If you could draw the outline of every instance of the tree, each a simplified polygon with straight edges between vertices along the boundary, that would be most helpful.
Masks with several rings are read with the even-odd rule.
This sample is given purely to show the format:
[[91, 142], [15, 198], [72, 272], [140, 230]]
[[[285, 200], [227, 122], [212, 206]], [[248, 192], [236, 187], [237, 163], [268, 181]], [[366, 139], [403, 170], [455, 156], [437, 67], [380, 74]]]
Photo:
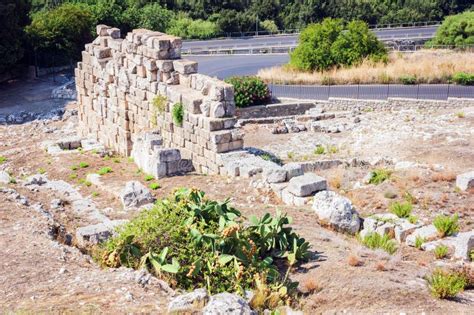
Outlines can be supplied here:
[[130, 28], [144, 28], [152, 30], [157, 31], [165, 32], [170, 25], [172, 20], [175, 19], [175, 14], [171, 11], [163, 7], [157, 3], [146, 4], [146, 5], [142, 7], [134, 6], [128, 8], [124, 13], [124, 22], [128, 24]]
[[267, 31], [271, 33], [277, 33], [278, 31], [278, 27], [274, 21], [272, 20], [266, 20], [261, 23], [261, 27], [262, 27]]
[[21, 0], [7, 0], [0, 5], [0, 74], [5, 72], [17, 63], [23, 57], [24, 51], [22, 44], [23, 35], [22, 28], [26, 14], [26, 2]]
[[435, 45], [449, 45], [453, 46], [472, 45], [474, 44], [474, 11], [467, 11], [457, 15], [449, 16], [444, 20], [442, 24], [438, 29], [434, 38], [431, 43]]
[[31, 24], [26, 27], [26, 31], [34, 47], [49, 52], [59, 52], [71, 58], [77, 58], [84, 47], [84, 45], [92, 40], [92, 31], [94, 24], [93, 15], [89, 6], [78, 3], [65, 3], [49, 11], [41, 11], [34, 14], [32, 20]]
[[348, 66], [356, 64], [360, 62], [365, 58], [380, 60], [388, 55], [384, 46], [368, 28], [367, 24], [361, 21], [355, 21], [351, 22], [346, 26], [342, 19], [334, 19], [328, 18], [319, 23], [310, 25], [301, 33], [299, 44], [290, 57], [290, 65], [297, 69], [305, 71], [311, 71], [316, 70], [320, 71], [327, 70], [335, 66]]

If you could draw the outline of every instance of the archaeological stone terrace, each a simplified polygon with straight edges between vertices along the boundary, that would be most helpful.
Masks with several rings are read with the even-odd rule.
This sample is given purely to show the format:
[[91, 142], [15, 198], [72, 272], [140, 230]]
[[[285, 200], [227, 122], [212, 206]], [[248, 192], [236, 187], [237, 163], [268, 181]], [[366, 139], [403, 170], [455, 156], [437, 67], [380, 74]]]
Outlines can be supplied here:
[[[82, 55], [82, 59], [75, 70], [77, 98], [79, 105], [79, 134], [84, 137], [94, 138], [120, 154], [131, 156], [144, 171], [157, 177], [167, 176], [194, 168], [197, 172], [218, 174], [222, 172], [221, 153], [237, 150], [243, 148], [243, 136], [234, 126], [236, 122], [235, 114], [234, 91], [232, 86], [222, 81], [198, 73], [198, 63], [181, 58], [181, 38], [143, 29], [136, 29], [121, 38], [120, 30], [103, 25], [97, 25], [97, 38], [91, 43], [86, 45]], [[173, 118], [173, 107], [177, 113], [182, 108], [182, 120]]]

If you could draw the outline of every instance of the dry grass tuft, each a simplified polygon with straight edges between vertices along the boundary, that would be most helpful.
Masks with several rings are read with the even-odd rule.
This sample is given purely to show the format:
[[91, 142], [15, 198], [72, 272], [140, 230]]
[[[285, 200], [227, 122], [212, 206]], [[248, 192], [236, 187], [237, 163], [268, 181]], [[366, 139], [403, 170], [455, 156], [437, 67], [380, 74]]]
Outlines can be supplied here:
[[378, 271], [385, 271], [387, 270], [385, 264], [385, 262], [383, 261], [378, 261], [375, 266], [375, 269]]
[[446, 50], [422, 50], [412, 53], [390, 53], [388, 64], [378, 63], [374, 63], [368, 60], [356, 67], [335, 69], [323, 72], [308, 73], [295, 71], [284, 66], [262, 69], [258, 72], [258, 76], [267, 82], [281, 83], [286, 84], [327, 84], [328, 80], [333, 84], [356, 84], [393, 83], [401, 83], [400, 78], [408, 76], [416, 77], [417, 83], [445, 83], [453, 75], [458, 72], [474, 73], [474, 52], [458, 52]]
[[315, 292], [319, 292], [321, 289], [321, 288], [318, 284], [314, 278], [307, 277], [307, 278], [303, 280], [302, 285], [304, 292], [311, 294]]
[[353, 254], [350, 254], [348, 258], [348, 264], [353, 267], [357, 267], [362, 265], [362, 262], [359, 257]]
[[435, 182], [443, 181], [447, 182], [451, 182], [456, 180], [456, 174], [452, 172], [447, 171], [443, 171], [445, 172], [436, 173], [432, 175], [431, 179]]

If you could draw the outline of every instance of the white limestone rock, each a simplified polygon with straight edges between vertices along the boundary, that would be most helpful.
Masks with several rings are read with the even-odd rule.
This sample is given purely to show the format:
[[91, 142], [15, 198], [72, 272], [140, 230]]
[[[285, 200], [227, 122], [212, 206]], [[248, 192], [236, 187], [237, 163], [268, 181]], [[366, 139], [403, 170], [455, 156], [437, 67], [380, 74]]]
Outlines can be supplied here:
[[199, 312], [205, 305], [209, 301], [209, 296], [205, 288], [200, 288], [188, 293], [183, 294], [177, 296], [170, 301], [168, 305], [168, 313], [171, 314], [182, 314], [180, 313], [192, 314], [195, 312]]
[[456, 177], [456, 186], [460, 189], [464, 191], [466, 191], [469, 189], [474, 188], [474, 171], [472, 171], [465, 173], [461, 174]]
[[149, 190], [142, 184], [138, 181], [129, 181], [124, 188], [121, 193], [121, 201], [125, 208], [131, 208], [129, 207], [136, 208], [142, 206], [146, 204], [153, 203], [155, 200]]
[[206, 306], [202, 311], [202, 315], [252, 315], [257, 314], [250, 307], [246, 301], [241, 297], [235, 294], [225, 292], [212, 296], [210, 300]]
[[358, 232], [361, 224], [359, 216], [357, 212], [348, 199], [337, 194], [331, 191], [323, 191], [318, 193], [314, 196], [312, 208], [316, 213], [321, 224], [328, 225], [338, 231], [354, 234]]
[[422, 239], [426, 241], [430, 241], [436, 239], [438, 236], [438, 232], [434, 225], [430, 224], [432, 225], [427, 225], [414, 230], [412, 234], [409, 235], [406, 239], [406, 244], [410, 246], [415, 246], [416, 241], [417, 237]]
[[294, 195], [300, 197], [304, 197], [312, 195], [313, 193], [327, 189], [327, 183], [326, 179], [317, 175], [313, 173], [308, 173], [303, 175], [292, 178], [289, 182], [288, 191]]

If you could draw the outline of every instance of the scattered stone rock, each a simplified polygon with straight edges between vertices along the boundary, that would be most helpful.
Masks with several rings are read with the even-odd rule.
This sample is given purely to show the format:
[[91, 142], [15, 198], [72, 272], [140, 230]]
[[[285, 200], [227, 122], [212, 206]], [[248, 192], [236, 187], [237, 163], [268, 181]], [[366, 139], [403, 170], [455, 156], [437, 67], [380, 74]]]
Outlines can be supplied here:
[[98, 224], [81, 227], [76, 230], [76, 240], [79, 246], [83, 246], [94, 245], [102, 242], [108, 239], [112, 235], [115, 228], [120, 225], [124, 224], [128, 222], [127, 220], [115, 220], [113, 221], [109, 221], [105, 223], [100, 223]]
[[349, 200], [331, 191], [323, 191], [318, 193], [314, 196], [313, 207], [312, 207], [315, 211], [321, 224], [328, 225], [338, 231], [353, 234], [358, 232], [361, 224], [359, 216]]
[[211, 297], [208, 303], [202, 311], [203, 315], [253, 315], [257, 312], [252, 311], [250, 307], [246, 301], [241, 297], [235, 294], [225, 292], [223, 293], [217, 294]]
[[293, 177], [289, 182], [288, 191], [294, 195], [300, 197], [304, 197], [309, 196], [316, 192], [327, 189], [327, 183], [326, 179], [317, 175], [313, 173], [308, 173], [301, 176]]
[[197, 289], [189, 293], [183, 294], [176, 297], [168, 303], [168, 314], [181, 314], [183, 313], [188, 314], [192, 314], [201, 310], [205, 306], [209, 299], [209, 297], [206, 289], [202, 288], [201, 289]]
[[292, 179], [294, 177], [300, 176], [304, 174], [303, 169], [301, 165], [297, 163], [288, 163], [283, 166], [283, 169], [285, 169], [287, 173], [287, 179], [288, 181]]
[[474, 188], [474, 171], [472, 171], [465, 173], [461, 174], [456, 177], [456, 186], [460, 189], [464, 191], [468, 190], [469, 189]]
[[121, 193], [121, 200], [125, 208], [133, 207], [136, 208], [149, 203], [153, 203], [155, 200], [149, 190], [142, 184], [138, 181], [129, 181], [124, 188]]
[[24, 184], [26, 186], [34, 185], [39, 186], [41, 186], [47, 183], [48, 181], [46, 177], [40, 174], [36, 174], [27, 178]]
[[389, 213], [382, 214], [376, 214], [364, 219], [363, 228], [360, 233], [361, 237], [365, 237], [368, 233], [375, 232], [381, 235], [387, 234], [395, 237], [398, 242], [404, 242], [407, 236], [415, 230], [420, 225], [412, 224], [406, 219], [397, 217], [395, 214]]
[[440, 245], [444, 245], [453, 249], [453, 258], [468, 260], [470, 260], [470, 253], [474, 248], [474, 230], [466, 232], [461, 232], [456, 235], [438, 240], [429, 242], [422, 243], [421, 249], [427, 251], [432, 251]]
[[282, 167], [276, 167], [274, 168], [269, 168], [264, 170], [263, 173], [263, 178], [269, 183], [278, 183], [285, 182], [287, 179], [287, 171]]
[[11, 179], [10, 175], [5, 171], [0, 171], [0, 183], [2, 184], [6, 184], [10, 183]]
[[406, 244], [410, 246], [415, 246], [416, 241], [417, 237], [422, 238], [425, 242], [433, 240], [437, 238], [438, 236], [438, 232], [434, 225], [429, 225], [425, 226], [415, 229], [406, 239]]
[[52, 199], [50, 203], [50, 208], [53, 209], [59, 209], [63, 207], [64, 206], [64, 202], [60, 199], [55, 198], [57, 199]]

